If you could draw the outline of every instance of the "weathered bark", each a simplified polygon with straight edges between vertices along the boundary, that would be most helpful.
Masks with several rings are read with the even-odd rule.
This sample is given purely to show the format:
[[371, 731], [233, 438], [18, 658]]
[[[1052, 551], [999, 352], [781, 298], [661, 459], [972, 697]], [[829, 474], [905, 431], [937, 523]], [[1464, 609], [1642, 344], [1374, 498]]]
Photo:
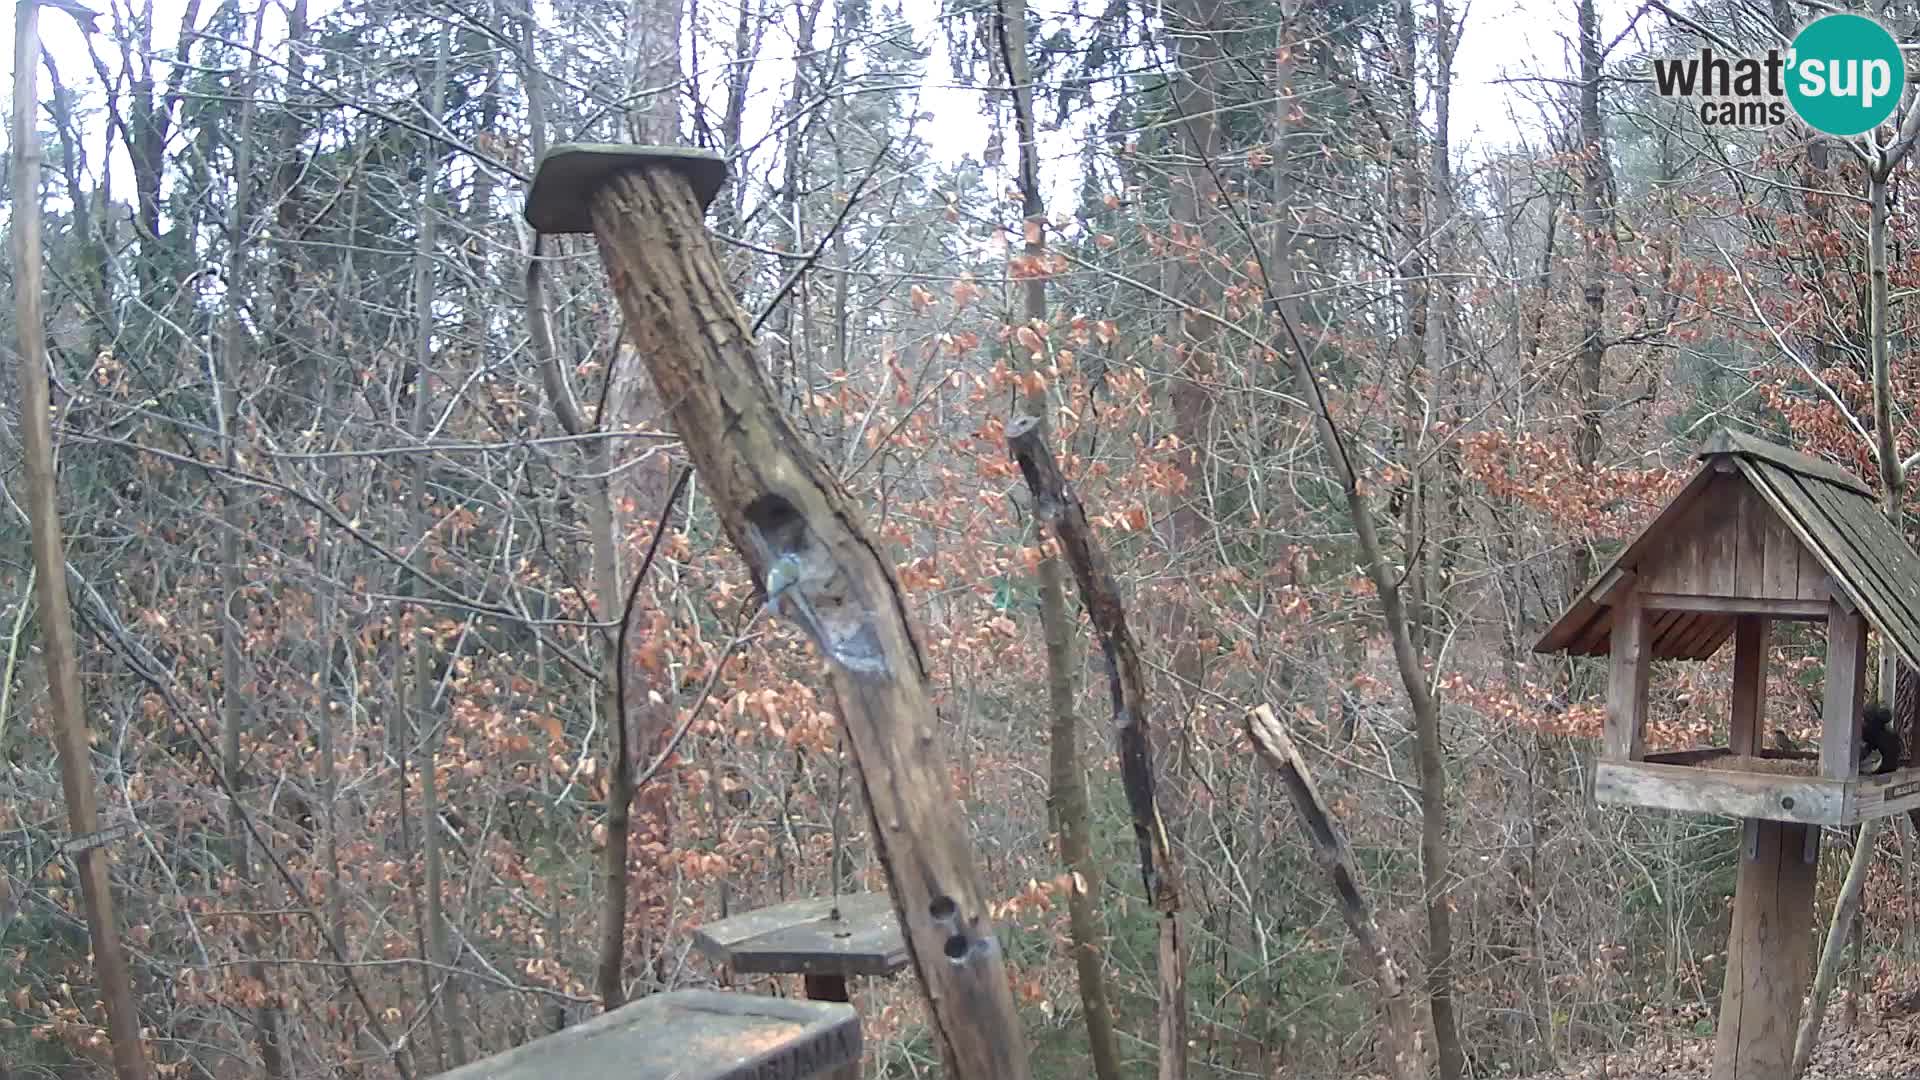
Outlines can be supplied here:
[[855, 502], [803, 443], [774, 400], [754, 354], [749, 321], [729, 291], [701, 219], [702, 205], [685, 176], [662, 165], [626, 171], [608, 181], [593, 198], [592, 216], [601, 254], [658, 398], [666, 403], [725, 532], [744, 557], [762, 590], [776, 558], [793, 574], [778, 606], [809, 635], [826, 661], [876, 825], [875, 844], [940, 1043], [967, 1080], [1026, 1080], [1029, 1065], [1005, 967], [959, 809], [951, 793], [921, 654], [893, 574]]
[[1361, 891], [1360, 880], [1347, 838], [1319, 792], [1303, 758], [1271, 707], [1262, 703], [1245, 716], [1247, 735], [1264, 761], [1279, 774], [1312, 844], [1315, 861], [1327, 871], [1345, 922], [1359, 944], [1379, 986], [1379, 1035], [1382, 1064], [1396, 1080], [1423, 1080], [1427, 1074], [1403, 972], [1389, 952], [1367, 898]]
[[[1090, 891], [1104, 879], [1092, 854], [1088, 805], [1081, 769], [1073, 679], [1072, 625], [1064, 594], [1063, 572], [1059, 556], [1047, 551], [1037, 567], [1050, 713], [1050, 803], [1061, 861], [1075, 876], [1075, 887], [1068, 892], [1069, 940], [1075, 966], [1094, 1074], [1100, 1080], [1119, 1080], [1120, 1067], [1103, 967], [1102, 934]], [[1000, 0], [995, 15], [1002, 60], [1012, 92], [1019, 143], [1019, 177], [1026, 234], [1024, 253], [1029, 262], [1023, 286], [1023, 315], [1044, 339], [1046, 331], [1046, 278], [1039, 272], [1045, 253], [1045, 212], [1038, 173], [1039, 167], [1024, 0]], [[1044, 443], [1049, 429], [1047, 390], [1031, 387], [1025, 411], [1036, 422], [1036, 437]]]
[[[17, 320], [22, 458], [40, 632], [63, 791], [72, 839], [88, 838], [98, 827], [88, 736], [56, 492], [56, 478], [50, 415], [44, 404], [51, 397], [42, 304], [40, 175], [42, 161], [37, 124], [37, 72], [40, 66], [39, 4], [29, 2], [16, 5], [13, 102], [12, 223], [13, 288]], [[110, 840], [79, 845], [74, 854], [98, 983], [106, 1007], [116, 1080], [146, 1080], [147, 1066], [140, 1038], [140, 1020], [117, 924], [110, 884]]]
[[1156, 778], [1147, 726], [1149, 717], [1145, 675], [1118, 590], [1081, 503], [1061, 473], [1049, 446], [1039, 440], [1040, 424], [1028, 415], [1009, 421], [1005, 435], [1034, 500], [1034, 515], [1051, 530], [1074, 574], [1091, 622], [1100, 639], [1105, 656], [1124, 789], [1128, 800], [1146, 894], [1159, 917], [1159, 1078], [1173, 1080], [1185, 1076], [1188, 1020], [1185, 985], [1185, 955], [1180, 926], [1180, 874], [1155, 797]]

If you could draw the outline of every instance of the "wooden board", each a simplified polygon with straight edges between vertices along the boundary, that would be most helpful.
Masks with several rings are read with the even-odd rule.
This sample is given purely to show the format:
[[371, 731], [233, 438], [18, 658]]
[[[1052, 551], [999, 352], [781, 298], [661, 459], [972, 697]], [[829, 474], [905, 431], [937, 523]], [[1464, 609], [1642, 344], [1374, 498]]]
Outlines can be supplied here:
[[1684, 812], [1829, 825], [1845, 824], [1846, 782], [1817, 777], [1803, 777], [1704, 769], [1692, 766], [1641, 761], [1602, 760], [1596, 768], [1595, 797], [1602, 804], [1659, 808]]
[[1833, 463], [1750, 435], [1723, 429], [1715, 434], [1696, 456], [1703, 460], [1722, 453], [1761, 459], [1780, 469], [1823, 479], [1863, 496], [1872, 497], [1873, 492], [1864, 482]]
[[1630, 592], [1625, 601], [1615, 607], [1609, 655], [1609, 673], [1607, 709], [1603, 724], [1603, 754], [1609, 760], [1636, 760], [1643, 756], [1650, 660], [1646, 646], [1650, 621], [1639, 605], [1637, 594]]
[[1858, 613], [1845, 612], [1836, 601], [1830, 601], [1833, 605], [1827, 624], [1827, 653], [1820, 741], [1821, 769], [1825, 777], [1847, 780], [1857, 775], [1860, 755], [1861, 695], [1866, 660], [1865, 619]]
[[1766, 665], [1771, 623], [1763, 617], [1749, 615], [1738, 618], [1729, 729], [1729, 749], [1736, 753], [1751, 754], [1760, 746], [1765, 717]]
[[859, 1016], [850, 1005], [701, 990], [686, 990], [647, 997], [585, 1022], [441, 1075], [441, 1080], [773, 1080], [800, 1080], [859, 1062], [861, 1051]]
[[1788, 1080], [1802, 997], [1809, 983], [1817, 860], [1804, 857], [1818, 835], [1808, 836], [1809, 826], [1759, 820], [1748, 825], [1756, 841], [1752, 853], [1742, 844], [1712, 1076], [1714, 1080]]
[[1816, 480], [1810, 480], [1762, 465], [1747, 466], [1757, 488], [1781, 514], [1799, 539], [1817, 553], [1830, 577], [1840, 578], [1849, 601], [1855, 603], [1911, 665], [1920, 653], [1920, 561], [1869, 500], [1857, 497]]
[[890, 898], [883, 894], [859, 893], [839, 897], [840, 921], [830, 917], [835, 904], [832, 898], [806, 899], [746, 913], [702, 927], [695, 932], [695, 944], [713, 961], [729, 964], [736, 973], [865, 976], [888, 976], [908, 965], [906, 947]]
[[1920, 766], [1910, 766], [1885, 775], [1861, 777], [1847, 785], [1846, 822], [1850, 824], [1881, 817], [1903, 814], [1914, 809], [1920, 809]]

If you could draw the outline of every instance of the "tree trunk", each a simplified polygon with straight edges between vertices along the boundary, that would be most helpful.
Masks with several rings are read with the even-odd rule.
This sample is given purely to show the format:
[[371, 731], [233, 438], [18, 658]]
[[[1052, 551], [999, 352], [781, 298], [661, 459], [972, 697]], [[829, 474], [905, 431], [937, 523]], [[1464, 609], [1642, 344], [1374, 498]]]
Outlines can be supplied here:
[[[253, 857], [242, 798], [247, 785], [243, 764], [242, 738], [251, 681], [243, 671], [244, 610], [240, 539], [251, 531], [240, 504], [241, 485], [229, 483], [222, 490], [220, 638], [222, 718], [222, 768], [230, 795], [228, 830], [234, 870], [248, 898], [262, 908], [275, 906], [259, 902]], [[247, 227], [247, 212], [254, 195], [252, 142], [257, 112], [253, 100], [265, 14], [264, 7], [254, 18], [251, 57], [237, 94], [241, 103], [237, 134], [234, 199], [226, 229], [229, 242], [225, 323], [218, 365], [210, 374], [218, 401], [217, 423], [223, 463], [230, 472], [239, 470], [236, 428], [240, 397], [236, 386], [246, 337], [240, 314], [249, 286], [243, 238]], [[264, 952], [257, 922], [250, 917], [239, 932], [249, 978], [259, 983], [264, 1002], [254, 1010], [256, 1038], [266, 1076], [277, 1080], [287, 1074], [273, 980], [260, 958]]]
[[[1595, 0], [1579, 0], [1577, 15], [1580, 60], [1579, 121], [1583, 169], [1579, 200], [1584, 262], [1582, 333], [1578, 369], [1580, 421], [1575, 440], [1575, 466], [1580, 475], [1590, 477], [1599, 464], [1602, 446], [1604, 334], [1606, 277], [1613, 240], [1609, 155], [1600, 108], [1600, 88], [1603, 75], [1603, 58]], [[1569, 589], [1577, 591], [1590, 581], [1594, 567], [1591, 546], [1583, 541], [1575, 546]]]
[[925, 989], [936, 1037], [964, 1080], [1027, 1080], [1029, 1066], [1003, 956], [996, 938], [958, 804], [951, 794], [921, 653], [888, 560], [843, 487], [826, 472], [776, 405], [754, 354], [749, 321], [729, 292], [701, 218], [703, 201], [673, 164], [659, 158], [612, 176], [592, 198], [592, 218], [602, 257], [659, 400], [664, 400], [724, 529], [763, 591], [777, 559], [784, 572], [779, 610], [803, 629], [826, 661], [875, 824], [874, 840], [914, 966]]
[[[13, 190], [11, 231], [19, 370], [20, 416], [26, 512], [30, 530], [38, 618], [47, 670], [48, 692], [71, 839], [90, 837], [98, 827], [87, 727], [67, 580], [65, 551], [58, 511], [51, 420], [44, 406], [51, 394], [42, 311], [40, 145], [37, 136], [37, 74], [41, 59], [37, 3], [22, 3], [16, 7], [12, 168]], [[109, 838], [98, 838], [77, 846], [74, 853], [97, 979], [106, 1008], [116, 1080], [145, 1080], [148, 1072], [140, 1034], [140, 1019], [119, 934], [110, 884]]]
[[[1088, 805], [1081, 772], [1073, 679], [1072, 621], [1065, 601], [1061, 561], [1057, 555], [1046, 553], [1037, 569], [1047, 664], [1047, 682], [1050, 713], [1050, 802], [1061, 860], [1076, 878], [1068, 893], [1069, 935], [1088, 1036], [1090, 1057], [1097, 1080], [1118, 1080], [1121, 1070], [1103, 969], [1102, 933], [1090, 891], [1101, 887], [1103, 877], [1092, 856]], [[1045, 212], [1040, 188], [1037, 142], [1027, 38], [1025, 0], [1001, 0], [995, 13], [1002, 58], [1012, 92], [1019, 139], [1019, 170], [1028, 264], [1022, 313], [1035, 333], [1046, 339], [1046, 279], [1040, 272], [1045, 252]], [[1025, 410], [1037, 426], [1037, 438], [1047, 439], [1048, 391], [1043, 387], [1030, 391]]]
[[[445, 910], [443, 849], [436, 756], [446, 728], [440, 721], [433, 671], [435, 644], [425, 625], [433, 611], [417, 608], [412, 644], [411, 709], [403, 699], [401, 706], [411, 716], [414, 745], [421, 751], [420, 772], [422, 783], [421, 843], [425, 869], [428, 958], [437, 992], [424, 1006], [434, 1009], [443, 1043], [438, 1048], [447, 1067], [457, 1068], [467, 1060], [460, 984], [453, 967]], [[421, 182], [421, 224], [414, 258], [415, 320], [413, 412], [409, 431], [417, 446], [426, 440], [430, 415], [434, 328], [436, 215], [433, 206], [442, 155], [437, 143], [427, 146], [428, 164]], [[413, 467], [413, 504], [416, 508], [417, 556], [422, 574], [427, 573], [426, 538], [434, 527], [427, 503], [427, 459], [420, 450]], [[430, 107], [436, 121], [444, 113], [451, 30], [444, 23], [439, 30]]]

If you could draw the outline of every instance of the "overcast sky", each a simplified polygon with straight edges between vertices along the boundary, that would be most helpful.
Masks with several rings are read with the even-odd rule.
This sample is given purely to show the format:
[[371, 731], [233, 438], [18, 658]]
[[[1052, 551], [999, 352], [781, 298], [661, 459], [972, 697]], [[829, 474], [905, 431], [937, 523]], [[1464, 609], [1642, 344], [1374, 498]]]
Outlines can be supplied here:
[[[1563, 77], [1572, 55], [1573, 6], [1568, 0], [1463, 0], [1455, 7], [1466, 12], [1466, 24], [1457, 54], [1452, 124], [1455, 153], [1471, 161], [1490, 149], [1512, 144], [1523, 131], [1532, 134], [1538, 123], [1537, 113], [1525, 99], [1539, 96], [1538, 86], [1524, 88], [1524, 98], [1498, 80], [1512, 76]], [[949, 160], [982, 152], [987, 138], [978, 108], [978, 92], [945, 88], [950, 81], [943, 43], [936, 38], [937, 0], [902, 0], [922, 44], [932, 49], [921, 107], [934, 115], [933, 123], [922, 127], [938, 155]], [[72, 19], [57, 10], [41, 10], [42, 38], [67, 84], [83, 96], [83, 104], [99, 106], [101, 91]], [[155, 46], [170, 50], [183, 0], [159, 0]], [[781, 64], [762, 64], [755, 82], [764, 84], [760, 98], [770, 104], [785, 96], [777, 91]], [[1623, 25], [1629, 0], [1601, 0], [1603, 24], [1614, 34]], [[13, 20], [0, 18], [0, 38], [12, 57]], [[1062, 7], [1061, 0], [1030, 0], [1036, 12]], [[115, 190], [126, 190], [123, 161], [115, 161]], [[1065, 143], [1046, 156], [1073, 159]], [[313, 3], [316, 16], [331, 3], [319, 0]], [[1070, 180], [1062, 174], [1048, 178], [1062, 185]], [[98, 134], [87, 142], [97, 152]], [[47, 89], [44, 77], [40, 81], [43, 100]], [[108, 0], [87, 0], [102, 7]]]

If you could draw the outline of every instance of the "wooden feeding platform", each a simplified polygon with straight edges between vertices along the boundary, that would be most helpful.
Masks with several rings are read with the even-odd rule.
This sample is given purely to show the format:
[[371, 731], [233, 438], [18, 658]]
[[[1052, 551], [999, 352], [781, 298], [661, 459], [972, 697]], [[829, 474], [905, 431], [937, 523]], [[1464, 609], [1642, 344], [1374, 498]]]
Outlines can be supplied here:
[[714, 962], [727, 964], [737, 974], [803, 974], [810, 998], [847, 1001], [846, 979], [851, 976], [890, 976], [908, 965], [909, 957], [890, 897], [884, 894], [858, 893], [837, 898], [806, 899], [757, 910], [706, 925], [695, 932], [695, 945]]
[[685, 990], [650, 996], [587, 1021], [441, 1075], [443, 1080], [646, 1080], [801, 1080], [858, 1064], [862, 1050], [859, 1018], [850, 1005], [701, 990]]
[[[1844, 826], [1920, 807], [1920, 770], [1901, 760], [1889, 771], [1861, 775], [1863, 694], [1869, 629], [1909, 668], [1920, 665], [1920, 559], [1880, 511], [1872, 489], [1834, 464], [1749, 436], [1722, 431], [1698, 455], [1703, 464], [1680, 491], [1574, 601], [1535, 646], [1536, 651], [1608, 658], [1608, 704], [1595, 780], [1596, 802], [1741, 818], [1743, 832], [1713, 1080], [1784, 1080], [1789, 1074], [1797, 1019], [1810, 970], [1813, 891], [1821, 826]], [[1708, 660], [1730, 640], [1734, 646], [1729, 745], [1660, 753], [1646, 752], [1648, 680], [1653, 659]], [[1768, 638], [1774, 620], [1825, 622], [1827, 653], [1819, 739], [1815, 753], [1763, 748]], [[1907, 731], [1904, 751], [1918, 741]]]
[[1664, 753], [1650, 753], [1638, 761], [1601, 761], [1596, 769], [1595, 797], [1602, 804], [1649, 807], [1752, 819], [1766, 819], [1813, 825], [1850, 826], [1868, 819], [1904, 812], [1920, 806], [1920, 769], [1904, 768], [1888, 775], [1865, 775], [1842, 779], [1821, 776], [1818, 754], [1737, 754], [1726, 746]]

